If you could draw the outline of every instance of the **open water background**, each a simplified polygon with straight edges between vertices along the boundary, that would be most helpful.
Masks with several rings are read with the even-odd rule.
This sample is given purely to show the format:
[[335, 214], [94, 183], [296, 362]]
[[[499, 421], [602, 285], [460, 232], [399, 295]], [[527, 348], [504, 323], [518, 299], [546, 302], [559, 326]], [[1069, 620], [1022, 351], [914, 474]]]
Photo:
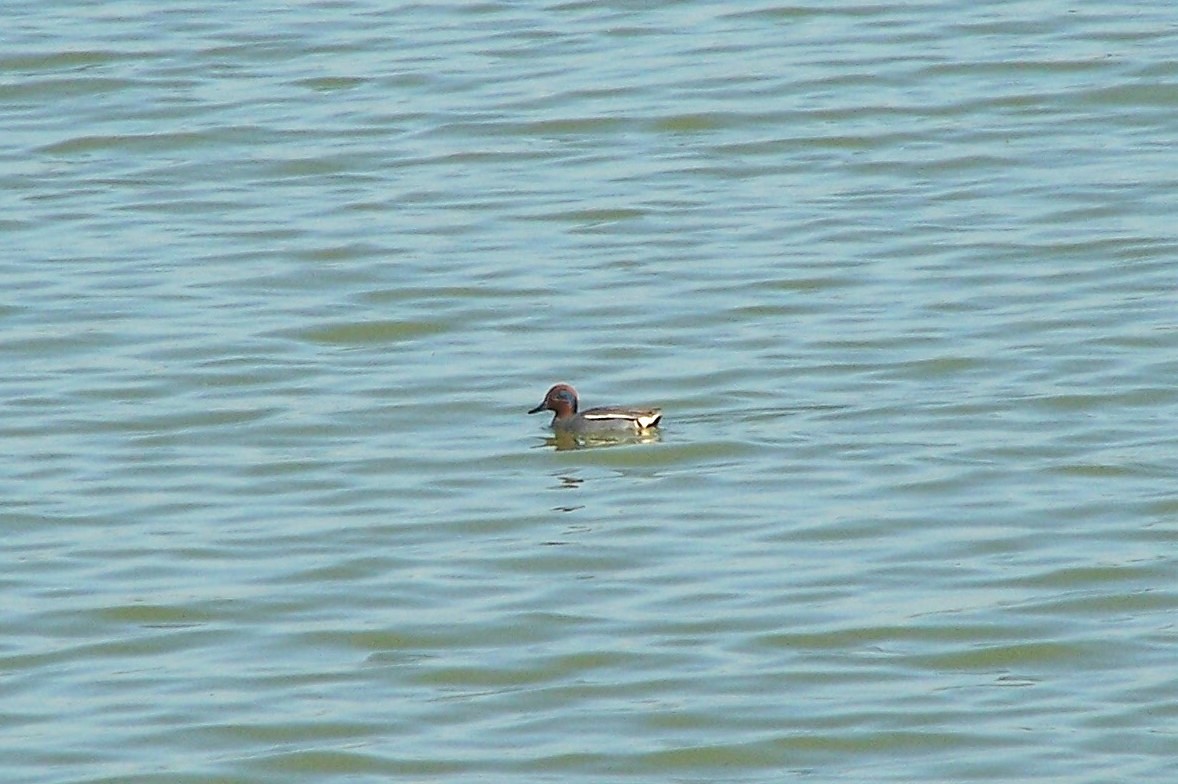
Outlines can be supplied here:
[[[1157, 2], [669, 3], [90, 2], [9, 2], [0, 34], [0, 586], [0, 781], [74, 783], [599, 781], [1178, 781], [1178, 6]], [[667, 412], [660, 440], [609, 448], [557, 450], [528, 410], [556, 380], [574, 382], [586, 403], [659, 403]]]

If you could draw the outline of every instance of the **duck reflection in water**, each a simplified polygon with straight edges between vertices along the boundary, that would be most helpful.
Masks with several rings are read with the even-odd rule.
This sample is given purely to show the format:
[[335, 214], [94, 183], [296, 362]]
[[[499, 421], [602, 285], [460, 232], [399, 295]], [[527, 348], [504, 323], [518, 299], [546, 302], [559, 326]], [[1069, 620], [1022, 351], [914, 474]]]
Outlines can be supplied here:
[[590, 435], [578, 434], [566, 431], [557, 431], [545, 438], [543, 446], [552, 447], [557, 451], [580, 449], [601, 448], [637, 444], [645, 444], [661, 442], [661, 435], [657, 429], [633, 434], [605, 435]]

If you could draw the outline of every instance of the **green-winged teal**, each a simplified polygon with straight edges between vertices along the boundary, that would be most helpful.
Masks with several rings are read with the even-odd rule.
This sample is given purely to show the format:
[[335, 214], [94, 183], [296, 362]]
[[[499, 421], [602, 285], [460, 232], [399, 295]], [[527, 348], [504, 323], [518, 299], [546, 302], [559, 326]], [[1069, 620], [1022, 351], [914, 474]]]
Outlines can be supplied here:
[[568, 384], [558, 384], [549, 389], [543, 402], [527, 413], [532, 414], [545, 410], [552, 410], [555, 414], [550, 426], [555, 430], [579, 434], [611, 434], [640, 433], [657, 426], [661, 420], [662, 412], [659, 408], [595, 407], [578, 412], [578, 399], [576, 391]]

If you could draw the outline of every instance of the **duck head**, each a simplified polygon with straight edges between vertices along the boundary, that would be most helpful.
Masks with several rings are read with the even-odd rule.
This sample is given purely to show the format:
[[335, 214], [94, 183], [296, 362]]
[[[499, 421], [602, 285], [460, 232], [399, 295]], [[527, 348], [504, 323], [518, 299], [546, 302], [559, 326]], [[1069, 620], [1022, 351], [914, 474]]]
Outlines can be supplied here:
[[545, 410], [550, 410], [554, 412], [557, 418], [563, 418], [576, 414], [578, 407], [578, 400], [576, 391], [569, 385], [564, 383], [555, 385], [549, 389], [542, 403], [532, 409], [527, 413], [532, 414]]

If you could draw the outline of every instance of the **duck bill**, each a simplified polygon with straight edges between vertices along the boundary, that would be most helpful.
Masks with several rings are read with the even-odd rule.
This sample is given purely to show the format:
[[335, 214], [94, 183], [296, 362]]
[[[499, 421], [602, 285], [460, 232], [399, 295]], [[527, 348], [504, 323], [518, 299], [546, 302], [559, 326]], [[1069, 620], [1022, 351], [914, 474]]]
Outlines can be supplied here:
[[540, 412], [546, 409], [546, 405], [546, 401], [540, 404], [526, 413], [531, 414]]

